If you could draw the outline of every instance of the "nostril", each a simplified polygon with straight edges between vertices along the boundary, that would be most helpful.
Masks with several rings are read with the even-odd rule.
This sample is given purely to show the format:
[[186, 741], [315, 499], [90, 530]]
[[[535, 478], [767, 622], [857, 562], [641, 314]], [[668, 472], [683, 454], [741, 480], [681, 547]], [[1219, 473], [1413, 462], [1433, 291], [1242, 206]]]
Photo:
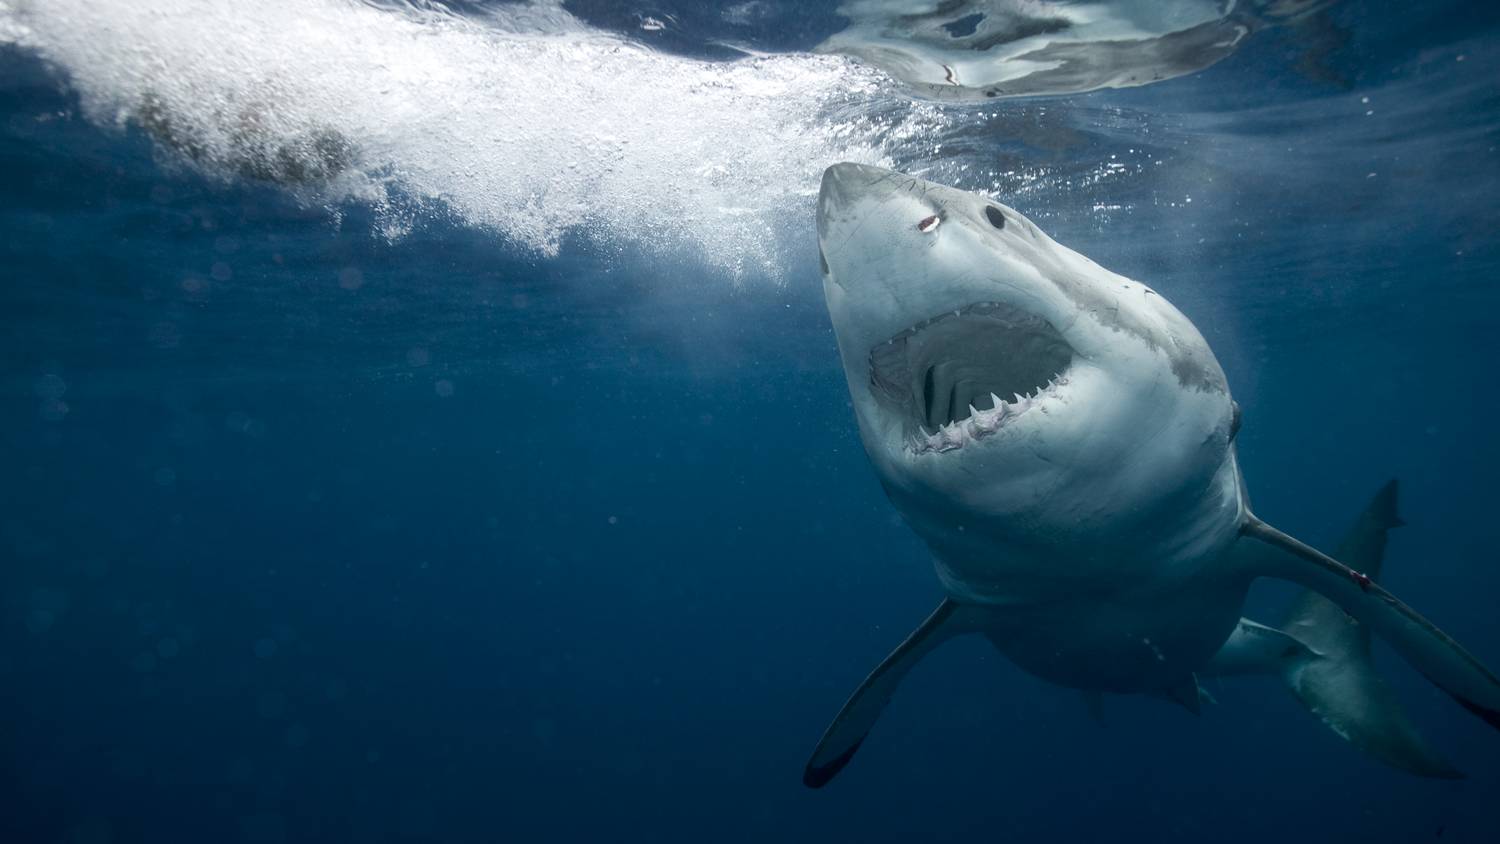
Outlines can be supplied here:
[[931, 232], [939, 225], [941, 221], [939, 215], [931, 215], [918, 222], [917, 227], [918, 231], [925, 234]]

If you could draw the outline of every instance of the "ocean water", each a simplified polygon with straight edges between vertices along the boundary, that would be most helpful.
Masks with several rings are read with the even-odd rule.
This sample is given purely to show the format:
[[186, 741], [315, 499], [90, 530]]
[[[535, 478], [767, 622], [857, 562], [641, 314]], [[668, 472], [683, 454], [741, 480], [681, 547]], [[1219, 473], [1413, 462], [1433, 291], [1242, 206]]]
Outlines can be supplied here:
[[[0, 0], [0, 840], [20, 842], [775, 841], [1494, 841], [1500, 738], [1382, 647], [1376, 659], [1426, 737], [1469, 776], [1427, 781], [1382, 767], [1339, 740], [1269, 679], [1222, 680], [1201, 717], [1150, 698], [1110, 697], [1101, 727], [1072, 692], [1031, 679], [977, 639], [945, 646], [911, 675], [848, 771], [818, 792], [800, 784], [804, 758], [848, 693], [942, 597], [926, 551], [885, 499], [861, 449], [822, 298], [812, 217], [820, 171], [842, 159], [894, 167], [997, 197], [1100, 264], [1153, 285], [1192, 318], [1217, 352], [1244, 413], [1239, 454], [1259, 514], [1326, 548], [1383, 481], [1400, 477], [1406, 526], [1393, 534], [1383, 581], [1492, 665], [1499, 664], [1494, 344], [1500, 330], [1500, 13], [1489, 3], [1239, 3], [1232, 42], [1153, 83], [1012, 97], [921, 88], [914, 67], [819, 49], [899, 17], [903, 3], [698, 2], [420, 3], [293, 0]], [[1234, 3], [1053, 4], [1099, 21], [1073, 49], [1092, 57], [1122, 31], [1216, 20]], [[1289, 591], [1257, 586], [1249, 610], [1274, 619]]]

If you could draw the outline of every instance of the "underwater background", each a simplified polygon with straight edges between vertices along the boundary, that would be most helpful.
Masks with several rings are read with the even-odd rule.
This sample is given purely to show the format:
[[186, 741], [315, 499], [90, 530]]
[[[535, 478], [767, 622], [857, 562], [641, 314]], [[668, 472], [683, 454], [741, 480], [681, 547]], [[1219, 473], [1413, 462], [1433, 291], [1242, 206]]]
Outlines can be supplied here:
[[[844, 159], [883, 164], [996, 196], [1101, 265], [1151, 284], [1192, 318], [1217, 352], [1245, 414], [1238, 452], [1258, 512], [1304, 540], [1329, 547], [1382, 482], [1401, 478], [1405, 527], [1392, 535], [1383, 581], [1490, 664], [1500, 662], [1495, 345], [1500, 321], [1500, 7], [1484, 2], [1279, 4], [1181, 3], [1249, 18], [1234, 49], [1157, 84], [948, 103], [869, 63], [814, 49], [851, 24], [835, 2], [457, 3], [0, 0], [0, 841], [37, 842], [1203, 840], [1494, 841], [1500, 739], [1379, 645], [1378, 660], [1422, 731], [1469, 778], [1428, 782], [1385, 768], [1343, 743], [1270, 679], [1222, 680], [1201, 717], [1145, 697], [1109, 697], [1102, 727], [1073, 692], [1032, 680], [978, 639], [950, 644], [912, 674], [851, 767], [821, 792], [799, 782], [806, 755], [852, 688], [942, 597], [925, 550], [885, 500], [860, 446], [819, 284], [812, 213], [821, 168]], [[1248, 612], [1274, 621], [1290, 592], [1258, 585]]]

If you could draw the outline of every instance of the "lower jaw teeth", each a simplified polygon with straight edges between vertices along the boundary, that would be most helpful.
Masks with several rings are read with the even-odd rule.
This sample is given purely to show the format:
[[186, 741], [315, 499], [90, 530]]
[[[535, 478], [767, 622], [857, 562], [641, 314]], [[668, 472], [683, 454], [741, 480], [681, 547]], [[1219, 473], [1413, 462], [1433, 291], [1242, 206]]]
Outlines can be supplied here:
[[978, 410], [970, 405], [970, 414], [966, 419], [949, 422], [930, 434], [924, 425], [920, 427], [920, 432], [911, 438], [910, 447], [916, 453], [937, 452], [941, 453], [958, 449], [968, 442], [988, 436], [996, 432], [1011, 419], [1025, 412], [1058, 387], [1066, 384], [1068, 380], [1064, 377], [1055, 379], [1034, 393], [1024, 397], [1017, 394], [1012, 401], [1002, 401], [992, 393], [990, 398], [994, 406], [989, 410]]

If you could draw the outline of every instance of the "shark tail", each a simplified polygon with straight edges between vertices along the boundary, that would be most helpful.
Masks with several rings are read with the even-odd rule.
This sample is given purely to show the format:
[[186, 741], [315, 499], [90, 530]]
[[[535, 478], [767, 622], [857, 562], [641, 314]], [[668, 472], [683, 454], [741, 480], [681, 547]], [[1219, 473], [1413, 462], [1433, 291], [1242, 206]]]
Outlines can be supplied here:
[[[1348, 741], [1386, 763], [1419, 776], [1450, 779], [1464, 776], [1423, 740], [1386, 683], [1376, 672], [1372, 660], [1370, 630], [1317, 592], [1307, 591], [1297, 600], [1283, 623], [1283, 630], [1317, 650], [1322, 656], [1301, 661], [1282, 674], [1291, 690], [1308, 710]], [[1398, 484], [1392, 479], [1373, 498], [1335, 551], [1335, 557], [1375, 580], [1380, 575], [1389, 530], [1404, 524], [1397, 512]]]
[[[1278, 631], [1243, 620], [1217, 662], [1228, 673], [1243, 673], [1258, 669], [1278, 674], [1304, 707], [1345, 740], [1385, 763], [1418, 776], [1453, 779], [1463, 776], [1421, 737], [1393, 692], [1376, 671], [1372, 660], [1370, 620], [1380, 624], [1380, 617], [1358, 619], [1321, 592], [1310, 588], [1298, 597]], [[1373, 584], [1382, 566], [1388, 531], [1403, 524], [1397, 512], [1398, 485], [1393, 479], [1376, 494], [1338, 547], [1335, 557], [1369, 580], [1368, 585], [1349, 581], [1363, 596], [1367, 589], [1380, 589]], [[1441, 644], [1457, 645], [1443, 635]]]

